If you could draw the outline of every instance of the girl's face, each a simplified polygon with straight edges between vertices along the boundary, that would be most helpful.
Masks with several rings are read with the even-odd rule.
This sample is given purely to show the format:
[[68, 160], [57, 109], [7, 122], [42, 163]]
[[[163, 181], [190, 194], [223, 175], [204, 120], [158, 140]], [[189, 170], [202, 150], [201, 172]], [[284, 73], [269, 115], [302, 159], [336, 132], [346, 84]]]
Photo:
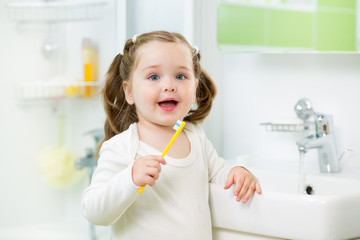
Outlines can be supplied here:
[[190, 50], [184, 44], [152, 41], [140, 47], [137, 51], [136, 60], [132, 76], [129, 82], [124, 82], [124, 90], [126, 95], [126, 99], [129, 104], [135, 104], [138, 117], [141, 124], [153, 124], [163, 126], [172, 127], [177, 120], [182, 120], [186, 116], [196, 99], [196, 90], [198, 82], [195, 78]]

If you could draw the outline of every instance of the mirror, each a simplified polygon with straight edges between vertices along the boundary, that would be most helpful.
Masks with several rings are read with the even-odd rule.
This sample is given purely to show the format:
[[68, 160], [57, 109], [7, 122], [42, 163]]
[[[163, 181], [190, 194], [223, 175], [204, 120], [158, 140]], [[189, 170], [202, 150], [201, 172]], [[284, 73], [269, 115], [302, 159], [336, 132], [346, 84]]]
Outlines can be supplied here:
[[360, 7], [357, 0], [221, 0], [218, 2], [217, 15], [217, 42], [220, 50], [226, 52], [359, 52], [357, 29], [357, 20], [356, 15], [359, 11]]

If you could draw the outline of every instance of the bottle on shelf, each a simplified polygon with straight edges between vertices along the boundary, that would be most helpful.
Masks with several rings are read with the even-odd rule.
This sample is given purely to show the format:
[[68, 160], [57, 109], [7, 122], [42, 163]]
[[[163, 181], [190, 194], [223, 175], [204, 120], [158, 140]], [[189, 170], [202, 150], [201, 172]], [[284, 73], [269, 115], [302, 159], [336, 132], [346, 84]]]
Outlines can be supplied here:
[[96, 86], [92, 86], [91, 82], [93, 82], [97, 81], [97, 51], [95, 46], [91, 41], [90, 39], [86, 38], [84, 38], [82, 44], [83, 69], [83, 71], [84, 75], [83, 75], [85, 83], [87, 83], [91, 86], [86, 86], [81, 89], [81, 97], [88, 98], [92, 97], [96, 95], [97, 88]]

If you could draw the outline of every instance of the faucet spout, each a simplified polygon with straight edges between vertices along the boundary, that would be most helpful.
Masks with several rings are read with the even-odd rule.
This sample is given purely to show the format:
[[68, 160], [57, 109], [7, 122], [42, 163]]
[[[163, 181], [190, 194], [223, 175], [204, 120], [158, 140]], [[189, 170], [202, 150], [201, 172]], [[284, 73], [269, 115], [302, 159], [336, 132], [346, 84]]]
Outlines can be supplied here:
[[314, 144], [316, 139], [317, 139], [315, 135], [311, 135], [309, 136], [304, 138], [297, 141], [296, 143], [298, 147], [298, 150], [305, 153], [309, 150], [317, 147], [318, 144]]
[[297, 142], [298, 150], [302, 152], [306, 152], [312, 149], [317, 149], [318, 153], [319, 166], [321, 172], [332, 173], [340, 172], [340, 162], [337, 156], [335, 143], [335, 139], [333, 134], [319, 137], [312, 135], [298, 141]]

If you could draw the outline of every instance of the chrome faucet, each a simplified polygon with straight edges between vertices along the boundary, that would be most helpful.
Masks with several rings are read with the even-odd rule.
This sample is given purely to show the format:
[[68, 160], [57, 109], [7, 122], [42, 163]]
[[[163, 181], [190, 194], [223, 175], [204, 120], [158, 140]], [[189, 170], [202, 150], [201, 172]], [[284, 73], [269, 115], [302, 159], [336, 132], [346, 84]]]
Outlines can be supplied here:
[[89, 179], [90, 183], [94, 171], [97, 165], [96, 150], [97, 147], [100, 142], [103, 138], [104, 134], [102, 129], [96, 129], [85, 133], [84, 135], [91, 135], [95, 142], [95, 144], [94, 148], [90, 148], [86, 149], [86, 154], [83, 158], [76, 159], [75, 163], [75, 167], [80, 170], [84, 168], [88, 168]]
[[[318, 153], [318, 157], [320, 169], [321, 172], [330, 173], [335, 173], [341, 171], [340, 164], [340, 160], [343, 155], [339, 158], [337, 156], [336, 144], [334, 130], [333, 121], [332, 116], [314, 112], [310, 100], [302, 98], [298, 102], [294, 108], [296, 113], [299, 118], [303, 119], [305, 129], [309, 129], [313, 123], [315, 126], [315, 134], [309, 136], [296, 142], [299, 151], [305, 153], [311, 149], [317, 149]], [[313, 117], [314, 122], [310, 121]]]
[[91, 182], [91, 179], [94, 171], [97, 165], [97, 160], [95, 155], [95, 149], [92, 149], [88, 148], [87, 150], [86, 148], [86, 153], [84, 157], [76, 159], [75, 163], [75, 167], [79, 170], [80, 170], [87, 167], [88, 171], [89, 182]]

